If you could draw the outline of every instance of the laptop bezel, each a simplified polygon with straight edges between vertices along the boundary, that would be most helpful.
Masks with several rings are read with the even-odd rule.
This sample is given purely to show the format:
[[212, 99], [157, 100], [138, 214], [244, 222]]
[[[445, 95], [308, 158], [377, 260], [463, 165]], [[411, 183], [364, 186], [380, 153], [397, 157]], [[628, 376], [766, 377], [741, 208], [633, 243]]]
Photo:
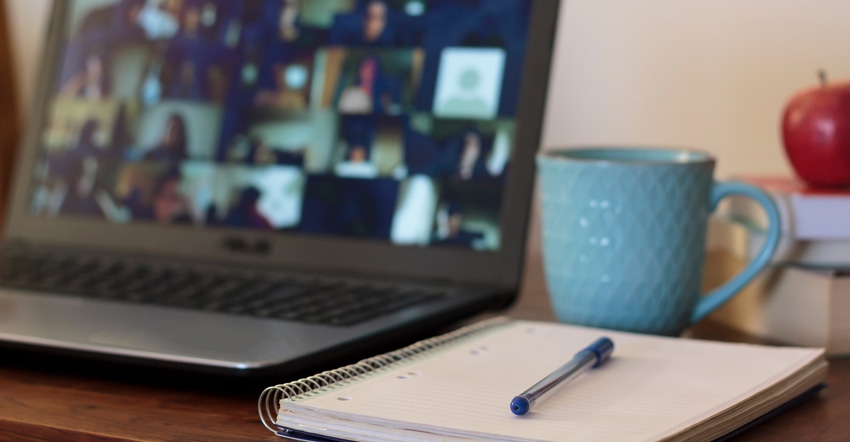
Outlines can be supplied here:
[[447, 247], [411, 247], [344, 237], [324, 237], [254, 232], [247, 230], [220, 228], [204, 228], [137, 224], [117, 225], [100, 220], [66, 217], [48, 218], [31, 215], [28, 207], [32, 192], [32, 176], [40, 145], [41, 130], [48, 115], [55, 77], [65, 40], [69, 2], [55, 2], [50, 20], [34, 102], [27, 123], [26, 135], [16, 162], [11, 206], [7, 213], [5, 239], [41, 245], [100, 250], [116, 253], [125, 253], [273, 268], [299, 269], [305, 271], [346, 274], [365, 274], [457, 283], [482, 284], [510, 287], [519, 286], [534, 178], [534, 154], [539, 147], [559, 8], [559, 0], [533, 0], [517, 116], [517, 128], [508, 178], [504, 186], [504, 199], [501, 216], [502, 244], [498, 251], [477, 251]]

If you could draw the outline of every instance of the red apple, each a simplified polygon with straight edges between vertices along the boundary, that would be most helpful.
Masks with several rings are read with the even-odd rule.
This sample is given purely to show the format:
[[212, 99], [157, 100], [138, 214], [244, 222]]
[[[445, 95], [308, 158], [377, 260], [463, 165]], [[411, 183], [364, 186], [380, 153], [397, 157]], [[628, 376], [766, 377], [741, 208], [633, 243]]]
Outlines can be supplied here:
[[827, 83], [825, 74], [821, 72], [821, 86], [799, 92], [792, 97], [785, 107], [782, 124], [783, 141], [786, 153], [798, 176], [807, 183], [817, 186], [850, 186], [850, 82]]

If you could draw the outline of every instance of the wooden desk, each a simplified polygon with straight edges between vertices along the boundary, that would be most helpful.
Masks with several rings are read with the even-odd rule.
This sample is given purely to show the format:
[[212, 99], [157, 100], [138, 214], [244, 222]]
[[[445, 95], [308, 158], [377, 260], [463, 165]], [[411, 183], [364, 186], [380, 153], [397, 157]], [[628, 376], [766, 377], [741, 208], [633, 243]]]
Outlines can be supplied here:
[[[208, 391], [173, 386], [166, 382], [149, 382], [137, 379], [124, 380], [90, 374], [78, 368], [66, 374], [62, 360], [52, 359], [22, 365], [8, 362], [0, 352], [0, 440], [41, 441], [220, 440], [278, 440], [259, 423], [256, 405], [260, 387], [221, 391], [220, 386], [211, 386]], [[819, 441], [846, 440], [850, 434], [850, 360], [832, 360], [829, 375], [829, 386], [816, 398], [747, 432], [739, 439], [746, 441]], [[546, 298], [538, 259], [532, 259], [521, 299], [508, 313], [517, 318], [551, 320], [553, 316]], [[753, 341], [744, 336], [710, 324], [702, 324], [687, 333], [698, 338], [739, 341]]]

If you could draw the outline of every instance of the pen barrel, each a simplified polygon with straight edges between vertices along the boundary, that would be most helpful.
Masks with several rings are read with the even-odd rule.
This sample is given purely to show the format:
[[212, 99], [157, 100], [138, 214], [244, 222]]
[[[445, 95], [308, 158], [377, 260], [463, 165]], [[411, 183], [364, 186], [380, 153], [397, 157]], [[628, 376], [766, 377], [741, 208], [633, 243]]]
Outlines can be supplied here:
[[571, 360], [531, 387], [520, 395], [529, 401], [529, 408], [533, 407], [538, 400], [548, 392], [560, 385], [565, 385], [573, 380], [586, 370], [593, 367], [597, 362], [597, 355], [592, 351], [585, 349], [580, 352]]
[[557, 386], [567, 384], [577, 377], [586, 370], [598, 367], [608, 359], [613, 352], [614, 344], [608, 337], [601, 337], [589, 346], [576, 354], [571, 360], [519, 395], [512, 400], [510, 406], [512, 412], [517, 415], [523, 415], [531, 411], [540, 398]]

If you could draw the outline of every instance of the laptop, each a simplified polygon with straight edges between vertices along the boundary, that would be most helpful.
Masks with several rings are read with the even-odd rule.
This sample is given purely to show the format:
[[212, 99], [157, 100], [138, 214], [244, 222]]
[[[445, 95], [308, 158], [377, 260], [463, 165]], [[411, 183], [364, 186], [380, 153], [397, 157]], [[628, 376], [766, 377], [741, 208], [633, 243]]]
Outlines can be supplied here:
[[54, 2], [36, 99], [16, 168], [0, 257], [0, 342], [5, 346], [224, 375], [250, 375], [308, 370], [511, 303], [518, 294], [532, 187], [558, 9], [558, 0], [71, 0]]

